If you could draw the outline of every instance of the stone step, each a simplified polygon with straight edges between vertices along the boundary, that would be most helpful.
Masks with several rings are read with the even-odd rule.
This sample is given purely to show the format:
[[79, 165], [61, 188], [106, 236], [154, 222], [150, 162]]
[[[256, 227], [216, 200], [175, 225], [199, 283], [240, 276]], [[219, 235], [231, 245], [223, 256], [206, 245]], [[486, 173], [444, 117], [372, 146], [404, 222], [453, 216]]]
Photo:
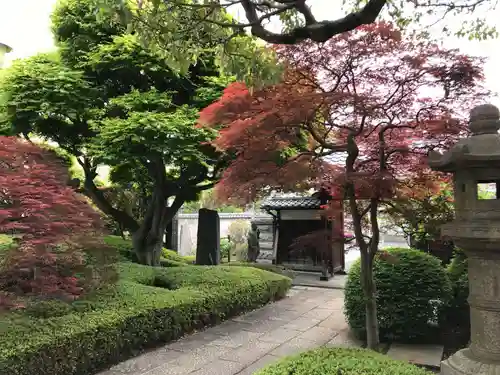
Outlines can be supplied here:
[[422, 366], [425, 366], [433, 368], [439, 368], [442, 358], [444, 349], [442, 345], [421, 345], [405, 344], [393, 343], [387, 353], [388, 356], [394, 359], [400, 360]]

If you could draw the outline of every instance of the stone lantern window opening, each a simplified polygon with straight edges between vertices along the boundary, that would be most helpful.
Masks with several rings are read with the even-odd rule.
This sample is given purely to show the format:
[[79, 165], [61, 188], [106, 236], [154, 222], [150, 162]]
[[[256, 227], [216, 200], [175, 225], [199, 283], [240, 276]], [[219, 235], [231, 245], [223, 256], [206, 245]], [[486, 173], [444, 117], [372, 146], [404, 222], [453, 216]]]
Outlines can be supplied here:
[[476, 198], [479, 200], [493, 200], [500, 199], [500, 180], [480, 180], [476, 182]]

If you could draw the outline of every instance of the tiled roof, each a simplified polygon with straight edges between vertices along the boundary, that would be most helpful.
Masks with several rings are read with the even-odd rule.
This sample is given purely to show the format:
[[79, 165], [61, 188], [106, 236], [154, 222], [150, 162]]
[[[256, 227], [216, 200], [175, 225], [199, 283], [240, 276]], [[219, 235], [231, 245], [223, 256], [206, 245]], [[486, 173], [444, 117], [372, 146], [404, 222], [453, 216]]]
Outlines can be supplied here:
[[278, 197], [266, 198], [262, 203], [261, 206], [262, 209], [300, 209], [319, 209], [321, 204], [320, 199], [313, 197]]

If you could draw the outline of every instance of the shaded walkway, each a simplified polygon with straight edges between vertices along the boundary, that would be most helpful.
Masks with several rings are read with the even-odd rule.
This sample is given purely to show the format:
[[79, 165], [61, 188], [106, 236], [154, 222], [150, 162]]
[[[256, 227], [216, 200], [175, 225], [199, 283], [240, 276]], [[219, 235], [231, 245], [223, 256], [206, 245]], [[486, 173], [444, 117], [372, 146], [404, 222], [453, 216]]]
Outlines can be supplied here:
[[279, 358], [321, 345], [349, 346], [355, 344], [347, 335], [347, 325], [342, 311], [343, 305], [343, 290], [302, 287], [293, 287], [287, 298], [221, 324], [162, 347], [122, 363], [98, 375], [250, 375], [271, 362], [277, 361]]

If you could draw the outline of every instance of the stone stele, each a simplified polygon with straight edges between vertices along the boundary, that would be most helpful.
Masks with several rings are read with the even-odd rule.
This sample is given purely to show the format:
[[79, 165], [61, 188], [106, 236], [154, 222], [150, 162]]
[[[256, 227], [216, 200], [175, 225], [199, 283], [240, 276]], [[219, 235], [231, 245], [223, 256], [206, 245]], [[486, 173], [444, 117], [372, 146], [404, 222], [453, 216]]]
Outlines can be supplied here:
[[[471, 342], [470, 347], [457, 352], [441, 364], [441, 374], [446, 375], [472, 374], [479, 375], [500, 375], [500, 156], [500, 113], [498, 107], [488, 104], [475, 107], [471, 112], [469, 125], [471, 136], [461, 140], [445, 154], [434, 152], [429, 153], [429, 164], [432, 169], [453, 174], [456, 215], [455, 220], [443, 226], [442, 234], [453, 239], [454, 243], [465, 251], [468, 257], [469, 287], [469, 300], [471, 316]], [[482, 185], [488, 188], [489, 194], [488, 199], [478, 195], [478, 188]]]

